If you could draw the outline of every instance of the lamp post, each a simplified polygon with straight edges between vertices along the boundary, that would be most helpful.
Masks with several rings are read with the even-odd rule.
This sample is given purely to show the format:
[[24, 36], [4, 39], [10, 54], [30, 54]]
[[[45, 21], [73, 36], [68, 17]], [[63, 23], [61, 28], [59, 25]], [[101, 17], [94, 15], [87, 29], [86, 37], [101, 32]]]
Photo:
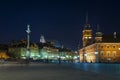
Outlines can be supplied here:
[[26, 29], [27, 35], [27, 48], [26, 59], [26, 63], [29, 63], [30, 55], [30, 34], [31, 30], [30, 29], [30, 25], [27, 25], [27, 31]]

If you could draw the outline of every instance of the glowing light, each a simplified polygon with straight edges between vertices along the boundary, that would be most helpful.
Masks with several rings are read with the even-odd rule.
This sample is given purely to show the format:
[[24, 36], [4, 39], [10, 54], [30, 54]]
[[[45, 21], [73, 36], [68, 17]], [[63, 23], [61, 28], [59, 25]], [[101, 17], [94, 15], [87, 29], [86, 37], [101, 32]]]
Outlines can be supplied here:
[[61, 59], [65, 59], [66, 58], [62, 56]]
[[54, 57], [53, 54], [52, 57]]
[[120, 50], [120, 48], [117, 49]]
[[31, 54], [32, 57], [36, 55], [32, 54]]
[[79, 52], [75, 51], [76, 54]]
[[95, 54], [98, 54], [98, 52], [95, 52]]
[[39, 57], [40, 57], [40, 55], [36, 55]]
[[87, 56], [87, 54], [84, 55]]
[[46, 58], [48, 58], [47, 54], [45, 57]]
[[88, 38], [91, 39], [91, 37]]
[[73, 59], [77, 59], [77, 56], [74, 56]]
[[67, 58], [70, 56], [66, 55]]

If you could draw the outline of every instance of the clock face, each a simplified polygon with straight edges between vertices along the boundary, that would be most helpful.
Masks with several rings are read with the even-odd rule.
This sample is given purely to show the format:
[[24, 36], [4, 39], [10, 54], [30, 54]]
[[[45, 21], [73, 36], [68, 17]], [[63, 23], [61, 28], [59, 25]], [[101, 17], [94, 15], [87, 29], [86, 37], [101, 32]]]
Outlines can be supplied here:
[[88, 37], [85, 37], [86, 40]]
[[85, 37], [85, 39], [91, 39], [93, 37]]
[[91, 39], [91, 37], [87, 37], [90, 39]]

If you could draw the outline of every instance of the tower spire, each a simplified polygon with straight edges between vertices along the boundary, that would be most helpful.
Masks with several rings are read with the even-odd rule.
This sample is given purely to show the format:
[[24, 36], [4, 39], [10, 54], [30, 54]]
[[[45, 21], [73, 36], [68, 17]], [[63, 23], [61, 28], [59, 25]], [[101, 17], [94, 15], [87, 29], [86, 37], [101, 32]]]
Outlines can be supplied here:
[[99, 24], [97, 24], [97, 28], [95, 40], [97, 41], [95, 42], [101, 42], [102, 40], [102, 32], [100, 30]]
[[97, 31], [101, 30], [100, 29], [99, 24], [97, 24]]
[[86, 25], [85, 23], [84, 29], [89, 30], [90, 30], [90, 24], [88, 22], [88, 12], [86, 12]]
[[86, 12], [86, 24], [88, 24], [88, 12]]

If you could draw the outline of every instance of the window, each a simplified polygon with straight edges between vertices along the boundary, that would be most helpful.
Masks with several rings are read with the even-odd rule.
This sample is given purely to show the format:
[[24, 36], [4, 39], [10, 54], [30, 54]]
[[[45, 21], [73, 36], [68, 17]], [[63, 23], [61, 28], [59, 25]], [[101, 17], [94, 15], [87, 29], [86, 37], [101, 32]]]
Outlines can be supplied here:
[[115, 57], [113, 60], [116, 61]]
[[89, 35], [89, 32], [86, 32], [87, 35]]
[[116, 51], [113, 51], [113, 56], [116, 56]]
[[113, 48], [117, 47], [115, 46], [114, 44]]
[[101, 61], [104, 61], [104, 58], [101, 58]]
[[103, 46], [100, 47], [103, 48]]
[[102, 57], [104, 55], [104, 51], [102, 51], [100, 53]]
[[107, 48], [109, 48], [109, 45], [107, 45]]
[[110, 51], [107, 51], [107, 55], [110, 56]]

